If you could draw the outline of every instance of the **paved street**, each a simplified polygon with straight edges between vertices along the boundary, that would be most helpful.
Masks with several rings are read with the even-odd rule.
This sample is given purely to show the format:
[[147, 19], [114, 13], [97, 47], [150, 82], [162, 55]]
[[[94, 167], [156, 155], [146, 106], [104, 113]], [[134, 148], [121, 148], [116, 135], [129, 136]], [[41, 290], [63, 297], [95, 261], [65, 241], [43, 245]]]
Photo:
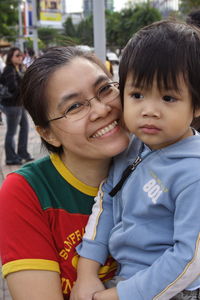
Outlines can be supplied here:
[[[6, 128], [5, 121], [5, 117], [3, 114], [3, 119], [4, 123], [5, 124], [0, 126], [0, 184], [1, 186], [3, 180], [6, 176], [9, 173], [17, 169], [19, 167], [17, 166], [6, 166], [5, 164], [4, 143], [4, 139]], [[34, 158], [38, 158], [44, 155], [41, 150], [40, 144], [40, 139], [36, 132], [34, 128], [34, 126], [31, 120], [28, 121], [30, 121], [29, 140], [28, 146], [28, 150], [30, 153]], [[10, 300], [12, 299], [9, 294], [5, 280], [2, 279], [2, 276], [0, 276], [0, 300]]]

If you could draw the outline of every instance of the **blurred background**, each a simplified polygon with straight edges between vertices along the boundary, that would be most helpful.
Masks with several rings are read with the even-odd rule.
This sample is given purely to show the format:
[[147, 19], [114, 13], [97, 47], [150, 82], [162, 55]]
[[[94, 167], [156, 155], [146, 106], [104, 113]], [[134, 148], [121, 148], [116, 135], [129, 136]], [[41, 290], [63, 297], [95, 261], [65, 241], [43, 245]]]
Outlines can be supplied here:
[[[95, 14], [94, 7], [95, 0], [0, 0], [0, 49], [5, 55], [8, 48], [12, 46], [20, 47], [23, 52], [28, 48], [32, 48], [36, 56], [41, 55], [46, 48], [58, 45], [79, 45], [84, 49], [94, 51], [95, 45], [95, 40], [94, 29], [95, 23], [94, 18]], [[192, 10], [200, 8], [200, 0], [99, 0], [95, 3], [103, 2], [103, 6], [97, 8], [98, 10], [97, 14], [101, 14], [101, 8], [105, 17], [100, 19], [104, 24], [98, 24], [102, 22], [97, 21], [97, 26], [102, 26], [105, 31], [105, 38], [102, 43], [105, 43], [105, 51], [108, 57], [114, 64], [118, 64], [122, 50], [128, 40], [138, 29], [155, 21], [168, 17], [176, 18], [184, 20], [186, 15]]]

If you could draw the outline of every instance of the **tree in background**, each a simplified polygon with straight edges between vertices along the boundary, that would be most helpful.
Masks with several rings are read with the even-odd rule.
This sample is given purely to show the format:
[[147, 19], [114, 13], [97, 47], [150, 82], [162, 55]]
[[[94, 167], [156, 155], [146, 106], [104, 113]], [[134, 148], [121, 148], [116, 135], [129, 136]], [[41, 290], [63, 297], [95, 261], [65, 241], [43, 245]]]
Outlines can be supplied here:
[[78, 40], [79, 40], [80, 44], [91, 46], [93, 46], [93, 20], [92, 16], [88, 16], [79, 23], [77, 27], [77, 32], [76, 32]]
[[155, 8], [148, 3], [144, 3], [134, 6], [136, 7], [131, 7], [124, 9], [119, 13], [113, 12], [107, 12], [106, 17], [107, 44], [108, 47], [112, 49], [117, 48], [121, 50], [135, 32], [141, 28], [154, 22], [162, 19], [161, 13]]
[[132, 19], [133, 25], [132, 29], [134, 33], [143, 27], [148, 25], [156, 21], [158, 21], [162, 19], [162, 16], [159, 10], [158, 9], [151, 6], [149, 2], [141, 4], [140, 4], [135, 7], [133, 17]]
[[0, 0], [0, 40], [1, 38], [5, 38], [9, 41], [13, 41], [16, 39], [16, 35], [18, 35], [17, 31], [18, 19], [18, 1], [16, 0]]
[[64, 34], [67, 35], [65, 36], [76, 37], [76, 29], [73, 23], [72, 22], [72, 18], [70, 17], [69, 16], [63, 24]]
[[180, 4], [180, 10], [182, 14], [186, 15], [193, 10], [195, 10], [200, 9], [200, 0], [181, 0], [179, 6]]

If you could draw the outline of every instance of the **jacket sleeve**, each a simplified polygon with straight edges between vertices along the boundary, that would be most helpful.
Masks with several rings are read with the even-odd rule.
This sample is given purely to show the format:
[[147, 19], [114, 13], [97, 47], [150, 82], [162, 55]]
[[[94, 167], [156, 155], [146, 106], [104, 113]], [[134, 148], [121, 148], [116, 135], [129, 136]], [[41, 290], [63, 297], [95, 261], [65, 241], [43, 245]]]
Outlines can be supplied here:
[[111, 170], [108, 178], [106, 182], [101, 184], [98, 194], [95, 198], [95, 203], [92, 210], [92, 214], [90, 215], [89, 220], [86, 227], [85, 232], [82, 243], [77, 247], [77, 251], [80, 256], [94, 260], [100, 263], [100, 264], [104, 264], [106, 259], [109, 254], [108, 247], [108, 243], [110, 232], [113, 227], [113, 213], [112, 198], [107, 194], [111, 191], [112, 187], [113, 174], [113, 170]]
[[173, 247], [169, 247], [152, 265], [140, 271], [130, 278], [117, 284], [118, 295], [120, 300], [134, 299], [135, 300], [165, 300], [170, 299], [175, 295], [184, 289], [188, 288], [192, 289], [196, 289], [200, 287], [200, 215], [200, 203], [199, 199], [200, 191], [200, 182], [196, 181], [181, 192], [176, 199], [174, 217], [174, 235], [173, 237], [174, 243]]

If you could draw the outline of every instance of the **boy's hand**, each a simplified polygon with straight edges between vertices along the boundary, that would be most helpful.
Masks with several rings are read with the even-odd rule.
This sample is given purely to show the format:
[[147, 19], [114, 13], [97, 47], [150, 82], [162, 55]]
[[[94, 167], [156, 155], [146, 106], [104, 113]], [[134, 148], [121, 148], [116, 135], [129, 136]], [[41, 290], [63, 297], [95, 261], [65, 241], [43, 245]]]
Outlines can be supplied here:
[[115, 288], [109, 288], [111, 289], [107, 289], [103, 291], [98, 292], [97, 291], [94, 295], [92, 299], [93, 300], [119, 300], [118, 294], [117, 293], [117, 289]]
[[92, 300], [95, 292], [103, 291], [105, 288], [102, 282], [101, 281], [98, 277], [89, 277], [85, 276], [87, 277], [83, 280], [77, 280], [73, 287], [72, 292], [71, 290], [70, 300]]

